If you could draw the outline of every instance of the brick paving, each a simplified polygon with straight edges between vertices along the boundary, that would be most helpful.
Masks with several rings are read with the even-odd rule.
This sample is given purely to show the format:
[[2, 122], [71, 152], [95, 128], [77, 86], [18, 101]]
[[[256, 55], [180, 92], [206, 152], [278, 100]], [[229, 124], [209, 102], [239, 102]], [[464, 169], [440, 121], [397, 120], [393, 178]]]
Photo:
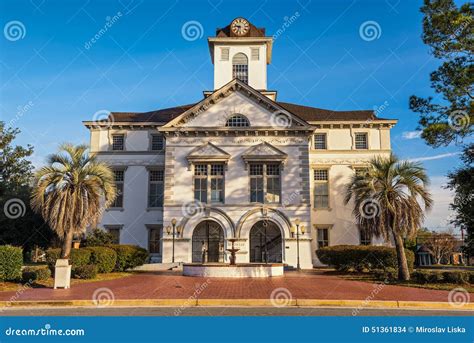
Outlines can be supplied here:
[[[432, 290], [388, 285], [379, 285], [366, 282], [347, 280], [336, 276], [318, 273], [304, 274], [299, 274], [295, 272], [288, 272], [282, 277], [275, 277], [262, 279], [248, 278], [243, 279], [188, 277], [182, 276], [177, 273], [140, 273], [119, 279], [86, 283], [75, 285], [70, 289], [33, 288], [18, 292], [12, 291], [0, 292], [0, 301], [21, 300], [91, 300], [95, 291], [100, 288], [108, 288], [113, 292], [115, 299], [186, 299], [190, 297], [205, 299], [269, 299], [273, 291], [278, 288], [286, 288], [291, 294], [292, 298], [301, 299], [364, 300], [368, 299], [375, 300], [428, 301], [447, 302], [449, 291]], [[474, 299], [473, 293], [470, 299]]]

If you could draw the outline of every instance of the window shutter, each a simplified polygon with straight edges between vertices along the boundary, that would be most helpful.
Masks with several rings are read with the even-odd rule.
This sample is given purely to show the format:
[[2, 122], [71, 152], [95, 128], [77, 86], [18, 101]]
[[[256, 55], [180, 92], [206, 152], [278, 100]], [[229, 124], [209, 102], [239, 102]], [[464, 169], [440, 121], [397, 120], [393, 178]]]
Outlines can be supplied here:
[[259, 48], [251, 48], [251, 60], [253, 60], [258, 61], [259, 59]]
[[224, 61], [228, 61], [229, 59], [229, 48], [221, 48], [221, 60]]

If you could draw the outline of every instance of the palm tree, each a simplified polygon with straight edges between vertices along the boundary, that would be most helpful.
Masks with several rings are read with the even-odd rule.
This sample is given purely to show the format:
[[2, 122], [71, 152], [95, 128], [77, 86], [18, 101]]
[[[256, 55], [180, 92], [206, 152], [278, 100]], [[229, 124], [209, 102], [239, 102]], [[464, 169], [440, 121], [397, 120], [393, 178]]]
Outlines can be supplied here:
[[369, 162], [367, 172], [362, 175], [358, 174], [354, 175], [346, 189], [345, 200], [346, 205], [353, 199], [354, 203], [353, 213], [360, 230], [365, 230], [370, 236], [383, 237], [388, 243], [391, 239], [396, 248], [398, 265], [398, 280], [409, 280], [410, 276], [404, 249], [404, 238], [409, 238], [413, 236], [421, 225], [424, 218], [424, 210], [430, 209], [432, 205], [432, 198], [426, 187], [430, 183], [423, 167], [417, 163], [406, 161], [400, 161], [393, 153], [389, 157], [376, 157]]
[[104, 163], [97, 161], [94, 156], [89, 155], [87, 145], [80, 145], [64, 144], [59, 147], [59, 152], [48, 156], [48, 164], [35, 173], [35, 183], [31, 198], [32, 208], [44, 218], [63, 241], [61, 258], [68, 259], [70, 254], [72, 241], [74, 235], [83, 233], [89, 225], [96, 225], [102, 213], [103, 208], [109, 206], [115, 198], [116, 194], [113, 171]]

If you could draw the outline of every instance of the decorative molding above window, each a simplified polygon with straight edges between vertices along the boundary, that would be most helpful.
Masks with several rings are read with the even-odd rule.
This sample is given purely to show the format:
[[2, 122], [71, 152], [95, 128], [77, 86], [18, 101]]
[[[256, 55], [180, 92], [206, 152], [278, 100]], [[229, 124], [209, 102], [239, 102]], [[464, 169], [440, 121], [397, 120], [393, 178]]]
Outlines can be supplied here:
[[206, 162], [219, 162], [224, 163], [227, 167], [227, 164], [231, 156], [228, 153], [209, 142], [194, 149], [187, 155], [188, 164], [189, 162], [188, 170], [191, 170], [191, 166], [195, 163]]
[[282, 165], [282, 169], [288, 157], [287, 154], [268, 143], [265, 142], [254, 146], [248, 149], [242, 156], [245, 163], [246, 169], [248, 168], [248, 164], [254, 162], [280, 162]]

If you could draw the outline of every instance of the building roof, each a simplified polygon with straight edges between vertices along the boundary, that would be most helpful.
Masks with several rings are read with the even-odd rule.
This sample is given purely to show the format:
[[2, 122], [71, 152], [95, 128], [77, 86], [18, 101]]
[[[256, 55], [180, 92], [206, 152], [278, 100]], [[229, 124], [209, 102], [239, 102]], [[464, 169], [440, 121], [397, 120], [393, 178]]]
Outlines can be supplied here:
[[[356, 121], [379, 120], [387, 120], [376, 116], [372, 110], [344, 111], [335, 111], [324, 109], [283, 102], [277, 102], [278, 105], [302, 119], [309, 122], [316, 121]], [[146, 112], [111, 112], [109, 118], [109, 122], [119, 123], [120, 122], [148, 122], [166, 123], [193, 107], [196, 103]]]

